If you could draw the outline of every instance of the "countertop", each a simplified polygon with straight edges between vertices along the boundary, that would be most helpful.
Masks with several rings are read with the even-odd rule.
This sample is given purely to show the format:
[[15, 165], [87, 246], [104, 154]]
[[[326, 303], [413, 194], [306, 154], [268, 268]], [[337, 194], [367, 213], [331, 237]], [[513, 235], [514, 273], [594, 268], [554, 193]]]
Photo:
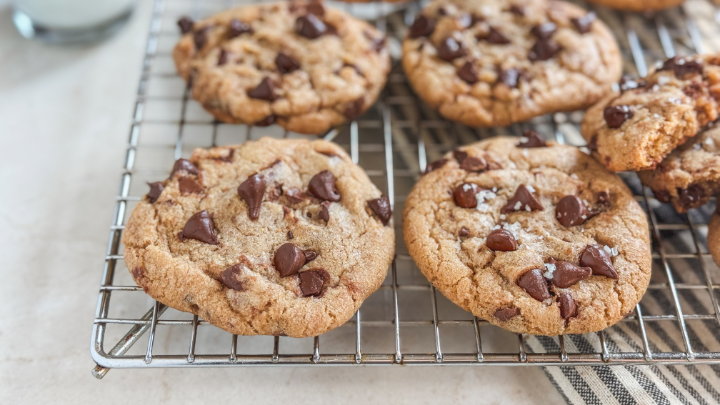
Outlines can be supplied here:
[[0, 144], [4, 153], [0, 167], [0, 275], [0, 402], [29, 404], [64, 403], [207, 403], [218, 400], [239, 403], [397, 403], [564, 403], [562, 398], [539, 367], [379, 367], [287, 368], [111, 370], [103, 380], [97, 380], [89, 373], [95, 364], [90, 357], [90, 335], [110, 221], [122, 163], [150, 15], [151, 1], [142, 1], [129, 24], [119, 34], [103, 42], [87, 46], [49, 46], [20, 38], [11, 22], [11, 11], [6, 1], [0, 0]]

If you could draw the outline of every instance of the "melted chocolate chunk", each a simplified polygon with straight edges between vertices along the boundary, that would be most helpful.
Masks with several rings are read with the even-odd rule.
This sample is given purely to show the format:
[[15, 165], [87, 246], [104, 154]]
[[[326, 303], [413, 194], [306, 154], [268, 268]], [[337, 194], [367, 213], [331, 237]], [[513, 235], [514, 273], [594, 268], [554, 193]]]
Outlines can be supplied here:
[[520, 185], [516, 190], [515, 194], [501, 210], [502, 213], [508, 213], [518, 211], [532, 211], [543, 210], [542, 205], [535, 196], [525, 185]]
[[616, 106], [612, 106], [604, 108], [604, 118], [609, 128], [620, 128], [626, 120], [631, 118], [634, 114], [627, 105], [620, 105]]
[[[287, 238], [291, 240], [294, 239], [294, 233], [293, 235], [292, 231], [288, 231], [287, 234]], [[287, 207], [282, 207], [285, 208]]]
[[230, 21], [227, 32], [227, 37], [228, 39], [236, 37], [245, 33], [251, 34], [254, 32], [252, 28], [249, 24], [244, 22], [237, 19], [234, 19]]
[[461, 162], [460, 167], [462, 169], [469, 172], [481, 172], [487, 170], [488, 165], [485, 159], [481, 157], [474, 157], [470, 156], [472, 157], [468, 157]]
[[311, 250], [306, 250], [302, 253], [304, 253], [306, 260], [306, 262], [309, 262], [317, 258], [317, 254], [315, 251]]
[[456, 72], [457, 76], [462, 80], [469, 84], [473, 84], [477, 83], [478, 79], [478, 73], [472, 62], [466, 61]]
[[546, 40], [551, 38], [557, 30], [557, 25], [551, 22], [546, 23], [535, 26], [531, 29], [531, 33], [540, 40]]
[[390, 204], [389, 198], [383, 194], [380, 198], [369, 200], [367, 202], [370, 208], [385, 226], [388, 224], [392, 215], [392, 210]]
[[519, 314], [519, 309], [515, 307], [504, 307], [506, 308], [501, 308], [496, 310], [493, 315], [501, 321], [505, 322]]
[[175, 161], [171, 172], [169, 177], [172, 177], [175, 173], [180, 171], [184, 171], [190, 174], [198, 175], [199, 173], [198, 168], [188, 160], [182, 158]]
[[653, 194], [654, 194], [656, 199], [661, 202], [664, 203], [668, 203], [671, 201], [671, 197], [670, 193], [666, 190], [653, 190]]
[[426, 174], [438, 169], [442, 168], [447, 162], [448, 160], [443, 158], [431, 163], [427, 165], [423, 174]]
[[364, 96], [362, 96], [347, 105], [344, 111], [345, 117], [351, 120], [355, 118], [363, 111], [364, 105]]
[[476, 195], [481, 189], [479, 186], [473, 183], [463, 183], [455, 188], [453, 191], [454, 200], [457, 205], [463, 208], [475, 208], [477, 205], [477, 200]]
[[442, 59], [449, 62], [455, 59], [466, 55], [466, 50], [463, 44], [459, 42], [452, 37], [448, 37], [442, 40], [438, 50], [438, 56]]
[[703, 64], [700, 62], [686, 59], [680, 56], [676, 56], [665, 61], [659, 70], [672, 70], [677, 78], [681, 79], [686, 78], [687, 75], [703, 74]]
[[279, 273], [281, 277], [286, 277], [297, 273], [302, 266], [306, 263], [306, 257], [303, 251], [292, 243], [286, 243], [281, 245], [275, 253], [273, 260], [274, 267]]
[[147, 194], [148, 201], [151, 203], [155, 203], [161, 194], [164, 189], [164, 186], [162, 182], [156, 182], [152, 183], [147, 183], [150, 188], [149, 192]]
[[285, 191], [285, 195], [292, 204], [298, 204], [306, 200], [307, 199], [307, 195], [297, 188], [290, 188]]
[[472, 14], [470, 17], [470, 23], [467, 27], [471, 27], [480, 22], [486, 21], [485, 20], [484, 16], [475, 14]]
[[191, 216], [185, 225], [183, 229], [178, 235], [181, 241], [188, 239], [194, 239], [209, 244], [216, 245], [219, 243], [214, 228], [214, 223], [210, 215], [206, 209]]
[[271, 125], [275, 123], [275, 116], [271, 114], [263, 119], [253, 124], [254, 126], [261, 127], [265, 127]]
[[247, 94], [250, 98], [265, 100], [271, 102], [277, 99], [278, 97], [275, 92], [275, 86], [273, 82], [269, 77], [265, 77], [255, 88], [248, 91]]
[[561, 292], [558, 296], [558, 300], [561, 317], [567, 320], [577, 314], [577, 306], [575, 301], [572, 297], [568, 292]]
[[540, 269], [532, 269], [523, 274], [517, 281], [517, 285], [522, 288], [533, 298], [539, 301], [543, 301], [551, 297], [547, 284]]
[[516, 68], [511, 68], [506, 70], [501, 70], [499, 73], [499, 81], [507, 86], [511, 88], [516, 88], [518, 85], [520, 77], [520, 73]]
[[325, 10], [323, 4], [319, 1], [316, 1], [312, 2], [306, 6], [306, 10], [307, 12], [315, 15], [320, 17], [324, 15], [325, 14]]
[[614, 279], [618, 279], [618, 275], [613, 265], [611, 257], [603, 247], [599, 245], [588, 245], [581, 255], [579, 262], [580, 266], [587, 267], [592, 270], [592, 274], [606, 277]]
[[590, 142], [587, 143], [587, 148], [592, 152], [597, 152], [598, 148], [598, 147], [597, 143], [598, 139], [597, 135], [595, 135], [591, 138]]
[[181, 17], [177, 22], [182, 34], [185, 34], [193, 30], [194, 21], [191, 19], [187, 17]]
[[584, 223], [587, 219], [591, 217], [591, 214], [582, 199], [574, 195], [569, 195], [562, 198], [558, 203], [556, 207], [556, 218], [563, 226], [568, 227], [580, 225]]
[[513, 251], [517, 250], [517, 242], [513, 234], [509, 231], [505, 229], [495, 229], [487, 236], [486, 245], [488, 248], [494, 251]]
[[224, 270], [220, 275], [220, 281], [224, 286], [233, 290], [240, 291], [245, 291], [242, 283], [239, 279], [240, 274], [244, 266], [241, 264], [236, 264]]
[[459, 149], [457, 149], [452, 152], [454, 158], [457, 162], [461, 164], [468, 156], [468, 153]]
[[484, 39], [492, 44], [508, 44], [512, 41], [507, 37], [494, 27], [490, 27], [490, 29], [487, 35]]
[[300, 289], [304, 297], [311, 296], [316, 296], [320, 295], [326, 280], [329, 280], [329, 274], [323, 269], [312, 269], [299, 274]]
[[203, 48], [207, 41], [207, 30], [211, 27], [205, 27], [194, 32], [193, 37], [194, 43], [197, 50], [199, 50]]
[[328, 31], [328, 26], [321, 20], [313, 14], [306, 14], [308, 15], [301, 16], [296, 20], [295, 29], [296, 33], [306, 38], [315, 39], [327, 33]]
[[194, 179], [189, 177], [184, 177], [179, 180], [179, 189], [180, 193], [184, 195], [189, 194], [200, 194], [204, 191], [204, 187], [200, 183]]
[[263, 198], [266, 188], [266, 184], [262, 176], [256, 173], [250, 176], [242, 183], [240, 185], [237, 190], [241, 199], [245, 201], [248, 206], [248, 215], [250, 219], [254, 220], [258, 219]]
[[434, 31], [436, 23], [435, 19], [427, 17], [421, 14], [415, 20], [411, 26], [409, 32], [409, 38], [427, 37]]
[[515, 15], [520, 16], [525, 16], [525, 8], [524, 6], [516, 5], [511, 5], [509, 9], [510, 12]]
[[691, 184], [688, 188], [684, 189], [680, 189], [678, 193], [679, 197], [679, 201], [680, 205], [686, 208], [690, 208], [695, 206], [701, 202], [704, 196], [704, 191], [702, 187], [696, 184]]
[[329, 207], [331, 203], [330, 201], [325, 201], [321, 202], [320, 207], [319, 218], [326, 222], [327, 223], [329, 222], [330, 216]]
[[279, 52], [275, 60], [275, 64], [278, 70], [282, 74], [284, 74], [292, 72], [300, 68], [300, 62], [296, 59], [281, 52]]
[[527, 130], [523, 132], [523, 136], [527, 139], [516, 145], [521, 148], [531, 148], [546, 147], [547, 145], [543, 137], [537, 132], [533, 130]]
[[591, 31], [593, 22], [596, 20], [596, 14], [593, 12], [588, 12], [585, 16], [577, 18], [572, 18], [571, 21], [575, 27], [578, 32], [582, 34], [585, 34]]
[[556, 55], [559, 52], [560, 48], [559, 44], [555, 41], [551, 39], [545, 40], [540, 40], [534, 44], [529, 53], [528, 58], [532, 61], [545, 61], [550, 59]]
[[587, 267], [580, 267], [570, 262], [564, 261], [552, 261], [555, 266], [555, 270], [553, 273], [553, 277], [551, 280], [554, 285], [560, 288], [567, 288], [578, 283], [580, 281], [589, 278], [592, 274], [591, 268]]
[[336, 202], [340, 201], [341, 197], [336, 187], [336, 179], [332, 172], [324, 170], [312, 177], [307, 188], [313, 195], [322, 200]]
[[458, 234], [459, 237], [467, 237], [469, 234], [469, 229], [463, 226], [459, 231]]
[[221, 49], [220, 52], [218, 59], [217, 65], [220, 66], [224, 65], [227, 63], [228, 59], [228, 53], [225, 49]]

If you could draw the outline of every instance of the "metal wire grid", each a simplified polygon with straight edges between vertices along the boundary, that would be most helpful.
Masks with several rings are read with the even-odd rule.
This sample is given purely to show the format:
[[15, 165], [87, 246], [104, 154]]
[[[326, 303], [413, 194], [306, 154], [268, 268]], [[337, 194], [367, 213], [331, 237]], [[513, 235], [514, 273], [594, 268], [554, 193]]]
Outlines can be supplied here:
[[[241, 2], [184, 0], [155, 0], [123, 173], [112, 222], [92, 335], [91, 355], [97, 364], [92, 374], [101, 379], [110, 368], [231, 366], [250, 365], [366, 365], [389, 364], [497, 365], [588, 365], [720, 363], [720, 343], [700, 339], [688, 322], [702, 322], [710, 331], [720, 331], [720, 308], [713, 276], [718, 277], [718, 268], [708, 257], [705, 237], [711, 206], [680, 215], [657, 201], [633, 174], [623, 176], [648, 214], [653, 242], [654, 271], [648, 294], [661, 292], [670, 296], [661, 311], [643, 301], [636, 308], [635, 313], [621, 321], [638, 324], [641, 351], [610, 351], [605, 331], [598, 332], [592, 350], [568, 352], [563, 335], [557, 338], [558, 352], [530, 352], [527, 340], [535, 337], [510, 334], [453, 306], [420, 275], [402, 244], [400, 214], [394, 220], [398, 236], [397, 254], [385, 283], [342, 328], [341, 337], [330, 340], [343, 348], [333, 353], [320, 352], [321, 337], [313, 337], [311, 346], [294, 345], [296, 339], [281, 337], [240, 337], [223, 332], [197, 317], [175, 311], [173, 319], [162, 318], [168, 308], [155, 300], [144, 316], [111, 316], [111, 297], [129, 293], [135, 309], [149, 299], [138, 286], [118, 284], [118, 278], [130, 279], [122, 265], [121, 235], [132, 205], [140, 200], [142, 179], [162, 178], [167, 170], [135, 167], [141, 153], [170, 149], [173, 161], [192, 149], [187, 144], [192, 127], [210, 131], [206, 141], [193, 146], [215, 146], [224, 133], [230, 133], [229, 144], [260, 136], [296, 137], [283, 130], [224, 125], [198, 112], [198, 105], [189, 98], [187, 89], [156, 95], [149, 89], [160, 80], [177, 80], [167, 45], [163, 51], [162, 43], [172, 44], [177, 38], [173, 21], [181, 14], [200, 17]], [[396, 62], [382, 98], [365, 116], [323, 136], [347, 148], [354, 162], [359, 162], [390, 199], [398, 214], [407, 192], [427, 164], [457, 146], [502, 133], [519, 134], [530, 126], [563, 143], [583, 145], [577, 126], [583, 113], [556, 114], [502, 129], [473, 129], [445, 121], [416, 98]], [[604, 9], [594, 10], [614, 30], [628, 61], [635, 62], [625, 68], [645, 76], [650, 61], [681, 54], [706, 51], [702, 38], [707, 37], [692, 16], [681, 9], [646, 16], [624, 15]], [[397, 12], [388, 4], [357, 5], [335, 4], [355, 14], [372, 11], [377, 28], [388, 33], [395, 62], [398, 56], [399, 40], [422, 4], [413, 1]], [[168, 350], [168, 354], [154, 354], [158, 326], [190, 329], [188, 350]], [[646, 324], [668, 322], [680, 335], [683, 350], [658, 350]], [[422, 306], [418, 298], [405, 299], [406, 293], [429, 295], [432, 318], [401, 315], [405, 306]], [[197, 354], [199, 328], [216, 330], [218, 338], [214, 348], [223, 354]], [[169, 142], [158, 144], [141, 142], [141, 133], [149, 126], [171, 134]], [[132, 326], [108, 352], [104, 351], [108, 326]], [[385, 343], [392, 342], [385, 350], [367, 350], [368, 338], [390, 329]], [[687, 313], [681, 304], [690, 300], [697, 309], [697, 292], [703, 292], [707, 313]], [[168, 102], [165, 111], [174, 118], [154, 118], [148, 113], [154, 101]], [[416, 345], [416, 328], [431, 328], [429, 345]], [[692, 282], [675, 282], [675, 278], [689, 267], [698, 275]], [[144, 353], [130, 350], [149, 329]], [[457, 326], [471, 329], [462, 345]], [[257, 345], [248, 339], [272, 339], [271, 345]], [[373, 319], [378, 310], [391, 319]], [[286, 346], [295, 351], [287, 354], [280, 350]], [[654, 313], [643, 314], [643, 307], [650, 308]], [[465, 348], [450, 352], [448, 346]], [[380, 302], [367, 303], [378, 295]], [[363, 319], [367, 310], [371, 319]], [[692, 349], [698, 344], [703, 350]]]

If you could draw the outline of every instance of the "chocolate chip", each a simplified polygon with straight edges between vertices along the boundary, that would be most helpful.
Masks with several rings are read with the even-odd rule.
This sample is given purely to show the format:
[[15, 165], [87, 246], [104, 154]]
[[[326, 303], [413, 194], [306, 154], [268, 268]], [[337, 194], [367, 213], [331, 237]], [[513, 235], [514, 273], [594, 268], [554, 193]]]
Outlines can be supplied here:
[[584, 223], [591, 215], [583, 200], [574, 195], [567, 195], [559, 201], [556, 207], [556, 218], [563, 226], [568, 227], [580, 225]]
[[561, 292], [558, 296], [558, 300], [561, 317], [566, 320], [576, 315], [577, 311], [577, 306], [575, 301], [569, 293], [565, 292]]
[[689, 74], [693, 75], [698, 74], [702, 74], [703, 70], [703, 64], [700, 62], [692, 60], [688, 60], [680, 56], [676, 56], [665, 61], [662, 66], [659, 70], [672, 70], [677, 78], [682, 79]]
[[156, 182], [152, 183], [147, 183], [150, 188], [149, 192], [147, 194], [148, 200], [151, 204], [152, 203], [156, 202], [159, 197], [164, 189], [164, 186], [162, 182]]
[[543, 210], [542, 204], [537, 199], [533, 193], [524, 185], [520, 185], [516, 190], [515, 194], [501, 210], [502, 213], [508, 213], [516, 211], [530, 211]]
[[329, 207], [331, 203], [330, 201], [325, 201], [321, 202], [320, 207], [319, 218], [328, 223], [330, 218]]
[[464, 81], [470, 84], [475, 84], [478, 80], [478, 73], [472, 62], [468, 61], [463, 64], [461, 68], [456, 71], [457, 76]]
[[336, 179], [332, 172], [324, 170], [312, 177], [307, 188], [313, 195], [322, 200], [336, 202], [340, 201], [341, 197], [336, 187]]
[[318, 296], [322, 291], [325, 281], [329, 279], [329, 275], [324, 269], [314, 269], [302, 272], [299, 276], [300, 288], [303, 296]]
[[306, 263], [306, 258], [303, 251], [292, 243], [286, 243], [281, 245], [275, 253], [273, 260], [274, 267], [279, 273], [281, 277], [286, 277], [297, 273], [302, 266]]
[[239, 186], [237, 190], [241, 199], [245, 201], [248, 206], [248, 215], [250, 219], [254, 220], [258, 219], [263, 198], [266, 188], [266, 184], [262, 176], [256, 173], [250, 176], [243, 182]]
[[275, 63], [277, 68], [280, 73], [284, 74], [292, 72], [300, 68], [300, 62], [294, 58], [281, 52], [279, 52], [275, 60]]
[[206, 209], [191, 216], [186, 223], [182, 231], [178, 235], [181, 241], [188, 239], [194, 239], [208, 244], [217, 245], [219, 242], [214, 230], [214, 223], [210, 215]]
[[317, 253], [315, 251], [311, 250], [306, 250], [302, 253], [304, 253], [306, 260], [306, 262], [309, 262], [313, 260], [317, 257]]
[[549, 60], [559, 52], [560, 48], [559, 44], [555, 41], [551, 39], [545, 40], [540, 40], [534, 44], [529, 53], [528, 58], [532, 61], [542, 61]]
[[524, 6], [516, 5], [511, 5], [511, 6], [509, 9], [510, 12], [518, 16], [524, 16], [525, 14], [525, 8]]
[[634, 114], [627, 105], [620, 105], [616, 106], [612, 106], [604, 108], [604, 118], [609, 128], [620, 128], [625, 121], [633, 116]]
[[325, 23], [313, 14], [306, 14], [308, 15], [301, 16], [296, 20], [295, 31], [300, 35], [307, 38], [311, 39], [315, 39], [327, 33], [328, 32], [328, 28]]
[[537, 38], [541, 40], [545, 40], [550, 39], [557, 30], [557, 25], [551, 22], [548, 22], [535, 26], [531, 29], [531, 33]]
[[699, 204], [702, 200], [704, 196], [704, 191], [701, 186], [696, 184], [691, 184], [688, 188], [684, 189], [680, 189], [678, 193], [680, 205], [686, 208], [690, 208], [695, 206]]
[[411, 26], [409, 32], [409, 38], [427, 37], [434, 31], [436, 23], [435, 19], [427, 17], [423, 15], [419, 15], [415, 20]]
[[230, 149], [227, 155], [223, 157], [219, 157], [215, 158], [216, 160], [227, 163], [231, 163], [233, 160], [233, 158], [235, 151], [234, 149]]
[[663, 203], [667, 203], [671, 201], [671, 197], [670, 193], [666, 190], [653, 190], [653, 194], [654, 194], [656, 199], [661, 202]]
[[182, 34], [185, 34], [193, 30], [194, 21], [191, 19], [187, 17], [181, 17], [177, 22], [177, 23], [180, 28]]
[[513, 251], [517, 250], [517, 242], [513, 234], [509, 231], [505, 229], [495, 229], [487, 236], [486, 245], [488, 248], [494, 251]]
[[172, 177], [176, 172], [180, 171], [184, 171], [190, 174], [198, 175], [199, 173], [198, 168], [188, 160], [182, 158], [175, 161], [171, 172], [170, 177]]
[[221, 66], [227, 63], [228, 57], [228, 53], [225, 49], [221, 49], [220, 52], [218, 59], [217, 65], [220, 66]]
[[683, 88], [683, 93], [689, 97], [693, 99], [697, 99], [698, 98], [703, 94], [703, 90], [702, 86], [698, 83], [694, 82], [692, 82]]
[[347, 105], [344, 111], [345, 117], [351, 120], [358, 116], [363, 110], [364, 104], [364, 96], [362, 96]]
[[601, 245], [588, 245], [581, 255], [579, 262], [580, 266], [587, 267], [592, 270], [592, 274], [606, 277], [614, 279], [618, 279], [618, 274], [614, 267], [610, 256], [606, 250]]
[[207, 36], [206, 32], [209, 27], [205, 27], [207, 28], [200, 29], [194, 32], [193, 37], [195, 46], [197, 50], [199, 50], [203, 48], [207, 41]]
[[272, 102], [278, 98], [275, 92], [275, 85], [269, 77], [264, 77], [258, 86], [248, 91], [247, 95], [251, 98], [264, 100]]
[[259, 121], [256, 122], [252, 125], [259, 127], [265, 127], [271, 125], [275, 123], [275, 116], [271, 114], [271, 115], [268, 116]]
[[548, 286], [542, 274], [541, 270], [537, 269], [532, 269], [523, 274], [517, 281], [517, 285], [524, 289], [531, 297], [539, 301], [543, 301], [551, 297], [549, 291]]
[[471, 27], [480, 22], [481, 22], [485, 21], [485, 17], [481, 15], [473, 14], [470, 17], [470, 23], [468, 27]]
[[145, 277], [145, 269], [142, 267], [141, 267], [137, 266], [139, 267], [134, 267], [132, 271], [131, 272], [132, 275], [134, 280], [138, 281], [142, 278]]
[[523, 135], [526, 139], [518, 144], [517, 146], [521, 148], [531, 148], [546, 147], [547, 145], [543, 137], [537, 132], [533, 130], [527, 130], [523, 132]]
[[454, 158], [457, 162], [461, 164], [468, 156], [468, 153], [464, 151], [457, 149], [452, 152]]
[[184, 177], [179, 180], [179, 190], [182, 195], [189, 194], [199, 194], [203, 192], [204, 188], [199, 182], [192, 178], [188, 177]]
[[306, 216], [311, 219], [312, 217], [312, 213], [310, 212], [308, 212], [307, 211]]
[[290, 188], [285, 191], [285, 195], [291, 203], [296, 204], [298, 204], [302, 202], [307, 199], [307, 195], [297, 188]]
[[325, 14], [325, 10], [323, 5], [322, 3], [318, 1], [313, 1], [315, 2], [312, 2], [306, 6], [306, 10], [307, 12], [315, 15], [321, 17]]
[[236, 264], [224, 270], [220, 275], [220, 280], [224, 286], [233, 290], [240, 291], [245, 291], [242, 282], [238, 279], [242, 269], [244, 266], [241, 264]]
[[519, 70], [512, 68], [505, 70], [501, 70], [499, 74], [499, 78], [500, 82], [511, 88], [516, 88], [519, 82], [520, 75]]
[[481, 190], [479, 186], [473, 183], [463, 183], [455, 188], [453, 191], [454, 200], [457, 205], [463, 208], [475, 208], [477, 205], [477, 201], [476, 194]]
[[552, 278], [551, 280], [554, 285], [560, 288], [567, 288], [578, 283], [580, 281], [588, 278], [592, 275], [592, 271], [590, 267], [580, 267], [570, 262], [564, 261], [554, 261], [555, 269], [552, 273]]
[[584, 34], [590, 32], [593, 23], [596, 19], [596, 14], [593, 12], [589, 12], [584, 16], [577, 18], [572, 18], [571, 21], [579, 33]]
[[597, 141], [598, 143], [598, 137], [599, 136], [595, 135], [591, 138], [590, 142], [587, 143], [587, 148], [592, 152], [597, 152], [598, 148]]
[[371, 209], [384, 225], [388, 224], [392, 215], [392, 210], [390, 204], [389, 198], [383, 194], [380, 198], [369, 200], [367, 201], [369, 206]]
[[254, 32], [252, 28], [249, 24], [244, 22], [237, 19], [234, 19], [230, 21], [227, 32], [227, 37], [228, 39], [236, 37], [245, 33], [251, 34]]
[[512, 318], [518, 315], [519, 313], [519, 309], [515, 307], [504, 307], [506, 308], [501, 308], [496, 310], [493, 315], [501, 321], [507, 321]]
[[459, 237], [467, 237], [469, 234], [469, 229], [463, 226], [459, 231], [458, 234]]
[[[294, 233], [293, 235], [292, 231], [288, 231], [287, 234], [287, 238], [292, 240], [293, 238], [294, 240]], [[286, 208], [285, 206], [284, 208]]]
[[621, 79], [619, 83], [618, 83], [620, 91], [623, 92], [637, 88], [645, 87], [646, 83], [644, 80], [631, 77], [632, 76], [624, 75]]
[[459, 42], [452, 37], [448, 37], [442, 40], [438, 50], [438, 56], [442, 59], [448, 62], [460, 57], [466, 55], [466, 50], [463, 44]]
[[490, 27], [490, 29], [487, 35], [484, 39], [492, 44], [508, 44], [512, 41], [508, 38], [498, 30], [494, 27]]
[[423, 174], [426, 174], [438, 169], [442, 168], [447, 162], [448, 160], [443, 158], [435, 161], [427, 165]]
[[460, 165], [460, 168], [466, 171], [471, 172], [481, 172], [487, 169], [488, 165], [485, 159], [481, 157], [469, 157], [464, 159]]

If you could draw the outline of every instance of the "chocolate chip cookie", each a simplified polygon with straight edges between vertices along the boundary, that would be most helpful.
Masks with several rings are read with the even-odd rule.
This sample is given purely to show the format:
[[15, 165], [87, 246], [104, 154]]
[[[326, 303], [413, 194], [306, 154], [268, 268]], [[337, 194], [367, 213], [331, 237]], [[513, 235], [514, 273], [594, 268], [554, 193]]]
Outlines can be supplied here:
[[694, 136], [706, 125], [718, 118], [718, 99], [720, 95], [720, 54], [688, 57], [674, 57], [664, 62], [643, 79], [624, 78], [619, 84], [619, 91], [609, 95], [587, 111], [581, 127], [581, 131], [595, 157], [606, 167], [612, 171], [641, 170], [653, 169], [678, 146]]
[[633, 310], [647, 288], [652, 270], [647, 218], [624, 183], [589, 156], [574, 147], [536, 141], [538, 136], [528, 136], [524, 141], [509, 137], [498, 137], [466, 146], [449, 154], [430, 168], [413, 189], [404, 205], [403, 222], [405, 242], [414, 261], [436, 288], [456, 304], [477, 316], [512, 332], [548, 335], [587, 333], [600, 330], [617, 322]]
[[394, 254], [394, 235], [390, 203], [340, 147], [326, 141], [263, 139], [234, 146], [195, 150], [190, 160], [178, 159], [168, 180], [150, 184], [149, 192], [133, 211], [123, 235], [125, 261], [136, 282], [152, 297], [171, 307], [198, 315], [212, 324], [235, 334], [246, 335], [285, 335], [295, 337], [315, 336], [341, 325], [351, 317], [365, 299], [381, 285]]
[[374, 103], [385, 83], [390, 67], [390, 59], [384, 35], [366, 22], [356, 19], [341, 11], [324, 6], [320, 1], [295, 1], [265, 5], [253, 5], [228, 10], [197, 23], [185, 17], [178, 23], [183, 34], [173, 53], [179, 74], [192, 86], [192, 97], [220, 121], [261, 126], [276, 123], [291, 131], [309, 134], [320, 134], [363, 113]]
[[659, 10], [674, 7], [684, 2], [684, 0], [588, 0], [589, 2], [604, 6], [622, 10], [639, 12], [640, 11], [644, 11]]
[[619, 79], [621, 74], [621, 58], [616, 41], [606, 26], [596, 16], [572, 4], [560, 1], [532, 0], [435, 0], [416, 17], [403, 43], [403, 67], [408, 78], [418, 95], [445, 117], [472, 126], [502, 126], [552, 112], [587, 108], [609, 91], [611, 84]]
[[720, 214], [716, 211], [712, 217], [710, 222], [708, 226], [708, 234], [707, 238], [708, 248], [712, 256], [716, 263], [720, 266]]
[[638, 172], [638, 176], [643, 183], [652, 189], [657, 199], [663, 202], [671, 202], [679, 212], [685, 212], [689, 209], [704, 205], [710, 197], [720, 192], [720, 127], [715, 126], [702, 132], [678, 148], [669, 155], [658, 165], [656, 169]]

